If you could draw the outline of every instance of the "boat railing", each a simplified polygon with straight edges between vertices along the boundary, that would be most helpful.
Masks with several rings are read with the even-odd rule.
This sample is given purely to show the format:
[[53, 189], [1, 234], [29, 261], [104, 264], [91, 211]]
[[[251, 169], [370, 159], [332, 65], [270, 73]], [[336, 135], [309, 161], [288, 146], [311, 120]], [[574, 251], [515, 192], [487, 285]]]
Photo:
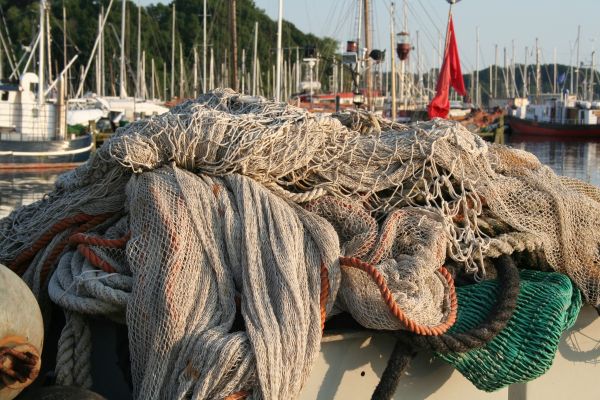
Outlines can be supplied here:
[[[584, 121], [580, 119], [560, 119], [553, 118], [549, 119], [546, 119], [542, 121], [535, 121], [538, 122], [565, 125], [595, 125], [593, 124], [587, 123]], [[600, 119], [599, 121], [596, 123], [600, 123]]]

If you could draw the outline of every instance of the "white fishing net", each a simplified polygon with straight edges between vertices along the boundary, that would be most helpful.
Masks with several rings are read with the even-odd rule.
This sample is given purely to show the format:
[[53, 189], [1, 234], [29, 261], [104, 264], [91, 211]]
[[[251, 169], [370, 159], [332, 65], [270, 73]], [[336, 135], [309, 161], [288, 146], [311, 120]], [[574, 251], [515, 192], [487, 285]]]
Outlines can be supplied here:
[[[85, 316], [101, 314], [128, 325], [135, 398], [221, 398], [243, 392], [254, 398], [293, 398], [298, 395], [319, 349], [322, 315], [346, 310], [363, 326], [378, 329], [410, 329], [391, 309], [390, 302], [396, 304], [413, 323], [428, 327], [441, 326], [452, 317], [452, 283], [440, 267], [446, 262], [459, 267], [457, 272], [484, 279], [486, 257], [517, 251], [542, 251], [551, 267], [572, 277], [592, 304], [599, 305], [600, 191], [590, 185], [557, 176], [528, 153], [486, 143], [456, 123], [440, 120], [404, 126], [364, 113], [350, 112], [335, 116], [315, 115], [295, 107], [218, 90], [173, 108], [171, 112], [124, 127], [82, 166], [58, 179], [55, 190], [37, 203], [18, 209], [0, 222], [0, 260], [20, 272], [41, 300], [47, 295], [67, 311], [67, 322], [60, 345], [65, 348], [87, 338]], [[79, 367], [89, 353], [72, 352], [56, 366], [61, 381], [90, 384]], [[371, 272], [340, 263], [340, 256], [357, 259], [373, 267]], [[236, 316], [242, 316], [243, 326], [236, 326]], [[389, 292], [387, 300], [381, 282]]]

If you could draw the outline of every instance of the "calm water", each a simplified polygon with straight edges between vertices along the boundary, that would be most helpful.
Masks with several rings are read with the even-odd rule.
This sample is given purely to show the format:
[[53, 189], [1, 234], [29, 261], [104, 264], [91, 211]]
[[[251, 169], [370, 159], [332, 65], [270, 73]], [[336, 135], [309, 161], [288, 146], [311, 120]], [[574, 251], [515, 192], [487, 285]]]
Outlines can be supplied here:
[[[573, 177], [600, 186], [600, 143], [582, 143], [553, 141], [549, 142], [511, 141], [510, 146], [534, 153], [542, 163], [548, 165], [558, 174]], [[0, 217], [6, 216], [13, 209], [18, 206], [25, 205], [42, 198], [44, 194], [52, 190], [55, 179], [62, 172], [54, 171], [12, 172], [0, 171]]]

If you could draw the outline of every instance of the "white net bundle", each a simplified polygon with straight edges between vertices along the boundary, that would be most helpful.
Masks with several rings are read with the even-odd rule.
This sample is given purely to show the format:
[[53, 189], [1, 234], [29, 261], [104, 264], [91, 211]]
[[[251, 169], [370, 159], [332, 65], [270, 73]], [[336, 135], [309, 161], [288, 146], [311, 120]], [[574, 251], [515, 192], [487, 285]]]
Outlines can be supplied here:
[[[134, 391], [137, 398], [222, 398], [241, 391], [255, 398], [296, 398], [319, 348], [323, 312], [346, 310], [365, 327], [380, 329], [406, 329], [410, 327], [391, 310], [392, 301], [416, 324], [434, 328], [452, 318], [452, 283], [439, 267], [447, 261], [459, 266], [464, 274], [485, 278], [485, 258], [515, 251], [543, 251], [550, 266], [573, 277], [591, 304], [599, 305], [600, 192], [589, 185], [558, 177], [527, 153], [486, 143], [456, 123], [438, 120], [405, 127], [368, 114], [352, 112], [336, 116], [313, 115], [296, 107], [238, 95], [230, 90], [218, 90], [173, 108], [170, 113], [130, 124], [99, 149], [85, 165], [60, 177], [53, 192], [40, 201], [17, 210], [0, 222], [0, 260], [20, 272], [41, 300], [46, 296], [66, 310], [68, 323], [61, 339], [62, 347], [74, 346], [86, 336], [85, 315], [104, 315], [128, 325]], [[61, 381], [90, 384], [79, 367], [90, 352], [74, 352], [57, 367]], [[372, 267], [369, 273], [340, 262], [339, 256], [358, 259]], [[243, 330], [233, 326], [237, 315], [243, 316]], [[385, 282], [389, 295], [386, 301], [380, 283]]]

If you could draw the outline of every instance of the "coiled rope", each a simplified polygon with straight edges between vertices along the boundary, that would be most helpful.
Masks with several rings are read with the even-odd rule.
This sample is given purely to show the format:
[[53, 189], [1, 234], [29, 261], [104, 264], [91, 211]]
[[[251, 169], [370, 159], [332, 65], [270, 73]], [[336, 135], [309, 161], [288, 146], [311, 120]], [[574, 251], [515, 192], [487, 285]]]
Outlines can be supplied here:
[[498, 273], [499, 290], [495, 304], [486, 318], [479, 326], [462, 333], [448, 333], [438, 336], [419, 336], [405, 332], [398, 333], [398, 338], [382, 377], [372, 396], [372, 400], [386, 400], [391, 399], [395, 392], [400, 378], [409, 364], [416, 352], [420, 350], [429, 350], [440, 353], [455, 352], [465, 352], [482, 347], [495, 338], [507, 325], [517, 305], [520, 279], [518, 270], [513, 260], [508, 255], [503, 255], [493, 261]]

